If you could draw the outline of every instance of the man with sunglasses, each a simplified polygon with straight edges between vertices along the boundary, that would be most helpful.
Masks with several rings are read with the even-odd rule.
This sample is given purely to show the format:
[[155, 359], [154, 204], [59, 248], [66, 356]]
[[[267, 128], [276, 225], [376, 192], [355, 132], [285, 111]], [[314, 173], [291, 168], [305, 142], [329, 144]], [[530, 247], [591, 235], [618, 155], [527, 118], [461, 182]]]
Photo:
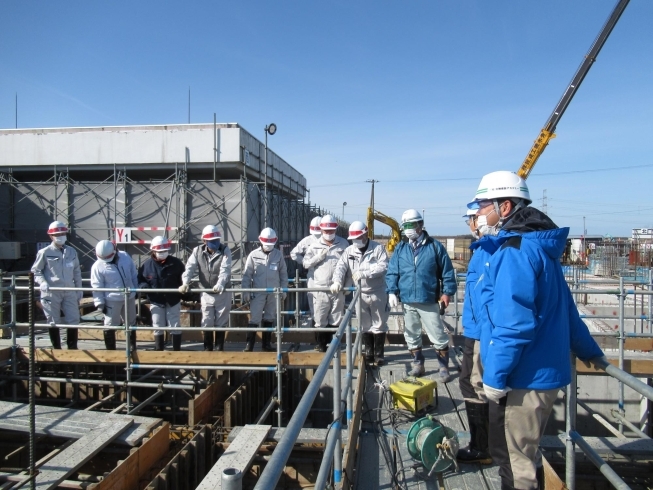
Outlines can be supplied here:
[[482, 178], [474, 200], [467, 206], [477, 210], [476, 228], [485, 237], [478, 243], [488, 255], [478, 277], [474, 299], [480, 298], [481, 308], [473, 308], [480, 313], [480, 342], [484, 392], [489, 401], [489, 442], [492, 459], [498, 464], [503, 489], [543, 489], [543, 470], [539, 443], [560, 388], [570, 383], [570, 350], [585, 360], [604, 356], [579, 315], [561, 269], [560, 257], [565, 248], [569, 228], [559, 228], [547, 215], [529, 206], [531, 200], [525, 180], [510, 171], [488, 173]]
[[439, 299], [445, 309], [448, 305], [451, 297], [457, 290], [455, 271], [445, 248], [440, 242], [431, 238], [423, 227], [423, 218], [417, 210], [409, 209], [402, 214], [402, 226], [408, 241], [399, 243], [390, 260], [386, 276], [386, 290], [389, 295], [389, 304], [391, 308], [397, 307], [401, 300], [404, 312], [404, 336], [409, 350], [413, 356], [412, 369], [407, 373], [411, 376], [422, 376], [425, 372], [421, 332], [423, 327], [434, 346], [439, 364], [439, 375], [442, 382], [447, 383], [450, 377], [448, 369], [449, 359], [449, 337], [446, 331], [441, 317]]

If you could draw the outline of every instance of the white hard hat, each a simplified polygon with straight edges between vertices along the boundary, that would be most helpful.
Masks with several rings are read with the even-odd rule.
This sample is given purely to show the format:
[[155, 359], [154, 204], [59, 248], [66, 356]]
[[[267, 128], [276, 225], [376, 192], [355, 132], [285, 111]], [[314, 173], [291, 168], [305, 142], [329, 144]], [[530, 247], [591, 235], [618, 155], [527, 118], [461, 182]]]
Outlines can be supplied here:
[[417, 210], [413, 209], [407, 209], [402, 215], [402, 219], [401, 217], [402, 224], [404, 223], [415, 222], [423, 221], [423, 217], [422, 216]]
[[526, 181], [515, 173], [510, 171], [496, 171], [483, 176], [476, 192], [475, 199], [468, 204], [468, 208], [477, 208], [480, 201], [510, 198], [523, 200], [528, 204], [532, 203]]
[[261, 232], [259, 236], [259, 240], [262, 244], [269, 245], [274, 245], [277, 241], [277, 234], [273, 229], [268, 227], [269, 228], [264, 228]]
[[68, 227], [63, 222], [59, 221], [54, 221], [49, 225], [47, 233], [50, 235], [56, 235], [68, 233], [69, 231]]
[[326, 214], [321, 218], [320, 223], [320, 229], [323, 231], [333, 230], [337, 230], [338, 226], [337, 220], [331, 215], [330, 214]]
[[465, 215], [461, 216], [464, 218], [469, 218], [476, 215], [478, 213], [478, 209], [476, 208], [474, 209], [468, 209]]
[[97, 244], [95, 249], [97, 258], [106, 262], [110, 262], [114, 257], [116, 253], [116, 249], [114, 244], [108, 240], [101, 240]]
[[363, 222], [359, 221], [353, 221], [349, 227], [349, 234], [348, 239], [352, 240], [361, 238], [363, 235], [367, 234], [368, 230], [367, 226]]
[[152, 239], [150, 247], [151, 250], [156, 252], [161, 251], [165, 251], [170, 250], [171, 246], [171, 242], [167, 238], [163, 236], [157, 236]]
[[221, 238], [221, 234], [219, 228], [215, 225], [208, 225], [203, 228], [202, 233], [202, 239], [210, 241], [217, 240]]
[[321, 233], [320, 224], [321, 218], [320, 216], [316, 216], [311, 220], [310, 225], [310, 233], [314, 235], [318, 235], [318, 237]]

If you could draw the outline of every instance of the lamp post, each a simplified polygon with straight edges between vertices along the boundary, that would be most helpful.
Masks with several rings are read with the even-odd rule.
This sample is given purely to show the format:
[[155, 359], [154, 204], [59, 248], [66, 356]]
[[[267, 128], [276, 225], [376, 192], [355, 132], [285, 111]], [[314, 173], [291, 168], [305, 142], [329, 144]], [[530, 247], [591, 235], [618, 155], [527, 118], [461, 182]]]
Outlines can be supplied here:
[[342, 220], [345, 221], [344, 217], [345, 215], [345, 207], [347, 204], [347, 202], [343, 202], [342, 207], [343, 205], [342, 214]]
[[265, 172], [264, 183], [264, 227], [267, 227], [268, 223], [268, 209], [267, 202], [268, 198], [267, 187], [267, 154], [268, 156], [267, 144], [268, 134], [273, 136], [276, 132], [277, 128], [276, 124], [272, 123], [265, 126], [264, 130], [265, 132], [265, 145], [264, 168]]

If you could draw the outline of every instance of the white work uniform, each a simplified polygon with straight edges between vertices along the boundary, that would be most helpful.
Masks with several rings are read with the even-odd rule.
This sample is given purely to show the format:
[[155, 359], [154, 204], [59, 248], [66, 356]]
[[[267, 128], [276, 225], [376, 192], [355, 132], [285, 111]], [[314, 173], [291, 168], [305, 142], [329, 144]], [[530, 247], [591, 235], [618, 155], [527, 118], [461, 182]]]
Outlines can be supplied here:
[[[200, 287], [204, 289], [211, 289], [217, 285], [227, 288], [231, 287], [232, 254], [228, 246], [221, 243], [218, 250], [210, 254], [205, 243], [194, 248], [186, 264], [186, 269], [182, 276], [183, 284], [190, 284], [194, 277], [198, 276]], [[201, 326], [209, 328], [222, 328], [228, 326], [232, 299], [232, 292], [224, 292], [220, 294], [203, 292], [201, 296], [201, 307], [202, 315]]]
[[34, 274], [35, 281], [41, 288], [41, 302], [48, 324], [61, 324], [61, 311], [63, 310], [65, 324], [78, 325], [80, 321], [79, 302], [83, 295], [82, 291], [43, 291], [48, 287], [82, 287], [81, 270], [76, 250], [70, 246], [65, 245], [60, 248], [53, 243], [39, 251], [31, 270]]
[[[291, 250], [290, 255], [291, 259], [303, 266], [304, 255], [311, 246], [319, 242], [320, 238], [312, 234], [305, 237]], [[313, 305], [313, 292], [306, 292], [307, 296], [309, 308], [312, 317], [314, 316]], [[314, 282], [310, 271], [307, 276], [307, 288], [313, 287]]]
[[[308, 269], [309, 276], [313, 281], [313, 287], [327, 288], [331, 285], [336, 266], [349, 243], [344, 238], [336, 236], [332, 244], [327, 244], [323, 238], [309, 248], [304, 257], [303, 266]], [[314, 314], [315, 327], [320, 328], [330, 326], [338, 326], [342, 319], [344, 307], [344, 294], [341, 292], [337, 294], [332, 294], [328, 292], [315, 292], [313, 296]], [[325, 248], [328, 253], [324, 259], [320, 258]]]
[[[282, 252], [275, 248], [268, 253], [264, 252], [261, 246], [250, 253], [247, 258], [241, 284], [242, 289], [253, 288], [288, 288], [288, 283], [287, 267]], [[275, 294], [260, 292], [251, 293], [250, 308], [250, 324], [258, 324], [262, 321], [276, 322], [276, 301]]]
[[[130, 256], [126, 252], [118, 251], [112, 262], [105, 262], [99, 258], [93, 265], [91, 271], [91, 287], [96, 288], [138, 288], [138, 283], [136, 266]], [[127, 311], [125, 311], [125, 294], [120, 292], [93, 291], [94, 303], [97, 307], [103, 304], [107, 307], [104, 316], [104, 326], [120, 326], [122, 317], [123, 324], [135, 325], [136, 316], [135, 293], [130, 293], [127, 302]]]
[[337, 264], [333, 278], [333, 282], [343, 286], [351, 283], [353, 273], [359, 271], [363, 276], [360, 280], [361, 294], [360, 311], [357, 304], [357, 316], [360, 320], [362, 332], [372, 334], [387, 332], [388, 328], [387, 323], [389, 312], [385, 281], [388, 259], [385, 247], [371, 239], [364, 253], [355, 245], [351, 245], [345, 250]]

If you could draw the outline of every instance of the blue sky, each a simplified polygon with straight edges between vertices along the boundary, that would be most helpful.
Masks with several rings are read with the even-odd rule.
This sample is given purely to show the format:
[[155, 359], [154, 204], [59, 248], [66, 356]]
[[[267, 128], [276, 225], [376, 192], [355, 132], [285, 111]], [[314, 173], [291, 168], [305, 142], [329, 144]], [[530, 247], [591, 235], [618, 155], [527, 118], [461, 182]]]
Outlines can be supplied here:
[[[462, 215], [483, 174], [495, 170], [517, 170], [617, 0], [492, 1], [488, 0], [426, 1], [186, 1], [68, 1], [64, 2], [3, 0], [0, 4], [0, 128], [15, 127], [15, 93], [18, 97], [18, 127], [53, 127], [187, 123], [188, 90], [191, 86], [191, 122], [212, 122], [214, 111], [219, 122], [237, 122], [262, 139], [264, 125], [274, 121], [279, 128], [268, 145], [307, 177], [311, 201], [340, 215], [346, 200], [345, 220], [363, 219], [370, 197], [369, 179], [376, 179], [376, 208], [398, 219], [405, 208], [425, 209], [426, 228], [433, 234], [466, 233]], [[651, 136], [653, 132], [653, 28], [653, 1], [632, 0], [557, 128], [557, 134], [528, 180], [535, 206], [542, 207], [544, 191], [549, 215], [559, 226], [571, 226], [571, 234], [581, 234], [584, 215], [588, 234], [630, 235], [632, 227], [653, 227]]]

